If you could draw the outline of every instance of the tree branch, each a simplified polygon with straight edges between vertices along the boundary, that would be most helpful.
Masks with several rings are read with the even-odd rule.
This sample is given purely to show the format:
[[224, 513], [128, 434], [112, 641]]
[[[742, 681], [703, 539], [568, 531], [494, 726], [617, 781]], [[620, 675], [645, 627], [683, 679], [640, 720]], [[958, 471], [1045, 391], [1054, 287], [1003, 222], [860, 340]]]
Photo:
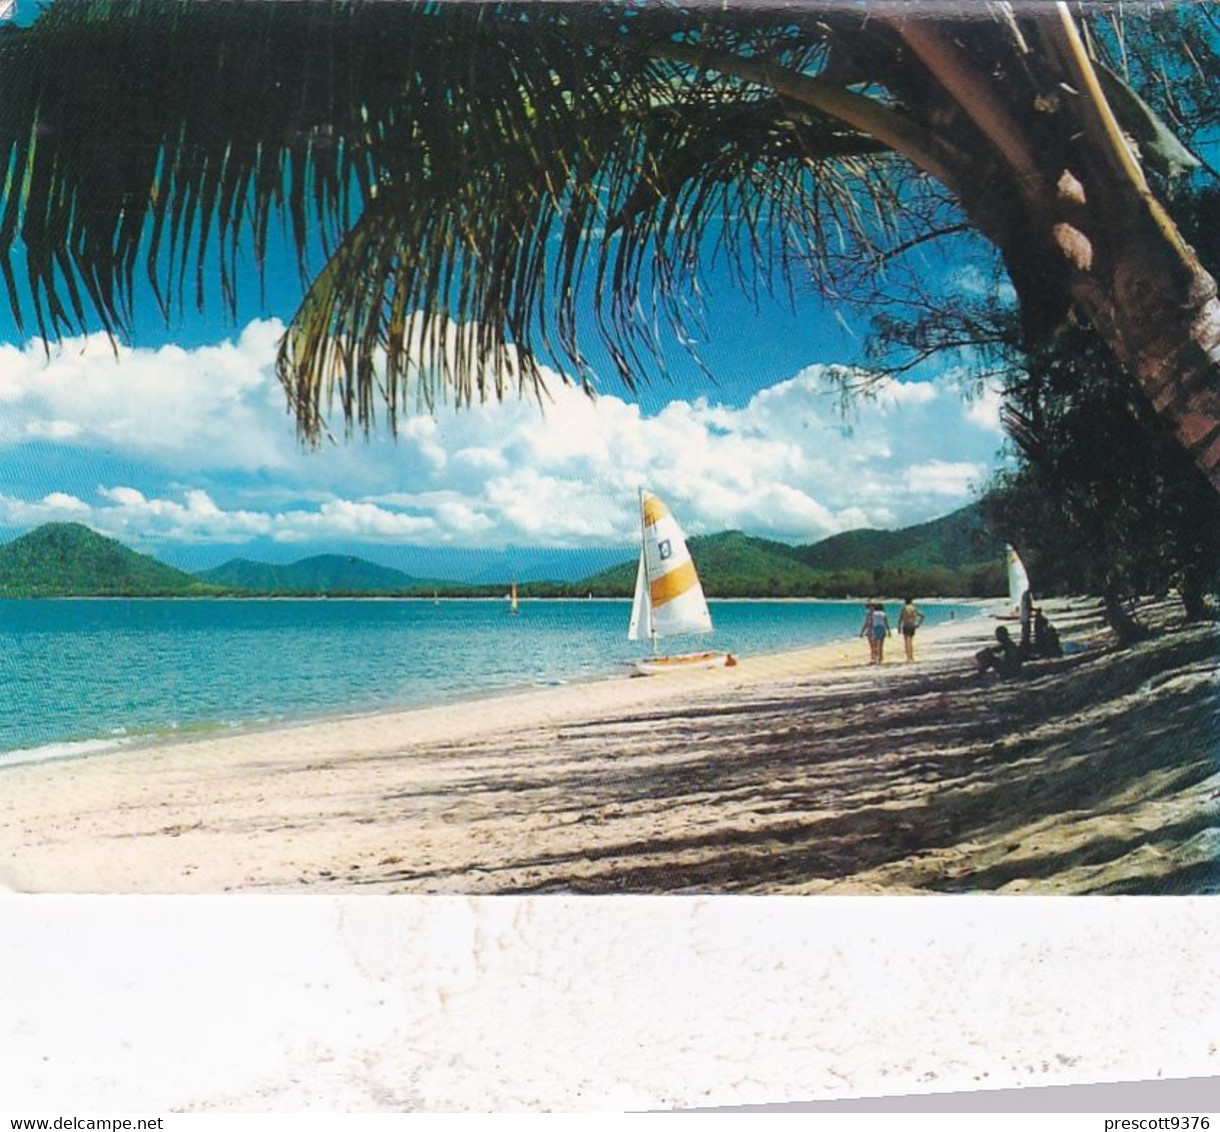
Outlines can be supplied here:
[[767, 60], [750, 58], [701, 46], [667, 42], [662, 44], [646, 44], [641, 48], [655, 58], [685, 63], [758, 84], [798, 103], [809, 106], [885, 144], [956, 193], [957, 177], [941, 155], [947, 147], [935, 136], [871, 98], [842, 88], [832, 83], [775, 64]]
[[928, 69], [991, 143], [996, 147], [1015, 173], [1023, 195], [1035, 207], [1041, 203], [1045, 180], [1025, 132], [994, 93], [994, 84], [990, 84], [963, 53], [930, 26], [928, 21], [916, 18], [903, 21], [899, 27], [900, 34]]

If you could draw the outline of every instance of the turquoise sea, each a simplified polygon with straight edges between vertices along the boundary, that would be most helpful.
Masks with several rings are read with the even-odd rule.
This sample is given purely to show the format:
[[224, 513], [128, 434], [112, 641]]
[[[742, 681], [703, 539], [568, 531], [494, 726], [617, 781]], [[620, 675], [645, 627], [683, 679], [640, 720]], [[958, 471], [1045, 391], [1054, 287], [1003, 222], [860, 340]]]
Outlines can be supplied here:
[[[0, 600], [0, 764], [86, 754], [160, 737], [466, 700], [514, 689], [579, 683], [621, 674], [648, 649], [627, 641], [628, 601], [524, 601], [519, 616], [511, 616], [505, 601], [425, 600]], [[674, 642], [677, 648], [717, 647], [746, 657], [854, 637], [862, 621], [861, 603], [716, 601], [710, 603], [716, 630], [711, 639]], [[921, 603], [931, 625], [948, 618], [974, 615], [973, 605]]]

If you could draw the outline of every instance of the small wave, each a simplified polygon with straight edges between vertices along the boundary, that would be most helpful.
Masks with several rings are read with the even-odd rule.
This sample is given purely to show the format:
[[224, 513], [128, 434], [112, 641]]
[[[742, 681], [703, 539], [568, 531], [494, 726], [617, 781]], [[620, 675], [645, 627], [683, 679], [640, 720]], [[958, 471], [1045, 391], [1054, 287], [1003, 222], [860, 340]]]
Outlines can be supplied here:
[[0, 768], [12, 766], [72, 759], [111, 751], [125, 745], [130, 740], [110, 739], [91, 739], [53, 743], [38, 747], [20, 748], [5, 752], [0, 752]]

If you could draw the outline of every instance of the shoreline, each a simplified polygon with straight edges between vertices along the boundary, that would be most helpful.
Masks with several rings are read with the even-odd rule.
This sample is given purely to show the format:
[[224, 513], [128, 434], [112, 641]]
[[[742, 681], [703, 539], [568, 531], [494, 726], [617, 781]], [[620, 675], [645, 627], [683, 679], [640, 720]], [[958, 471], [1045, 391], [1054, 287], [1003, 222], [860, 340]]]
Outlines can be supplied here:
[[[507, 596], [441, 594], [343, 593], [261, 593], [252, 591], [239, 593], [199, 594], [0, 594], [2, 601], [164, 601], [168, 602], [191, 601], [205, 602], [238, 600], [271, 601], [412, 601], [434, 603], [459, 601], [501, 603], [508, 600]], [[766, 596], [707, 596], [709, 604], [725, 603], [856, 604], [873, 599], [887, 604], [901, 604], [903, 598], [886, 596], [871, 598], [861, 596], [835, 597], [801, 596], [778, 597]], [[597, 595], [590, 597], [559, 595], [519, 595], [519, 602], [570, 603], [601, 602], [632, 603], [632, 596]], [[931, 597], [921, 600], [922, 604], [963, 605], [992, 605], [1005, 601], [1004, 594], [991, 597]]]
[[[282, 715], [257, 719], [191, 721], [171, 727], [57, 739], [35, 746], [14, 747], [0, 752], [0, 779], [11, 767], [105, 757], [115, 753], [176, 745], [214, 738], [293, 730], [320, 724], [359, 720], [374, 716], [403, 714], [431, 707], [458, 708], [549, 689], [572, 688], [635, 677], [628, 660], [612, 669], [555, 682], [529, 682], [497, 688], [475, 687], [443, 693], [435, 703], [374, 705], [350, 710], [316, 710], [287, 709]], [[844, 599], [793, 598], [724, 598], [712, 602], [775, 604], [855, 604]], [[972, 617], [984, 615], [988, 607], [997, 606], [997, 599], [937, 598], [923, 604], [930, 606], [953, 606], [973, 609]], [[208, 597], [125, 598], [96, 596], [31, 599], [61, 601], [211, 601], [228, 599]], [[848, 641], [844, 638], [748, 656], [751, 661], [785, 656]], [[261, 597], [266, 601], [344, 601], [427, 600], [433, 599], [340, 597], [333, 598]], [[524, 601], [585, 603], [586, 598], [537, 598]], [[503, 602], [502, 598], [440, 598], [449, 601]], [[629, 603], [632, 599], [598, 598], [592, 600]]]
[[979, 681], [971, 657], [990, 635], [990, 618], [970, 617], [920, 632], [916, 664], [904, 664], [898, 638], [884, 667], [872, 668], [858, 639], [745, 660], [739, 667], [650, 678], [617, 677], [452, 704], [118, 750], [99, 757], [7, 767], [0, 805], [0, 884], [15, 892], [349, 892], [390, 893], [1096, 891], [1195, 890], [1213, 883], [1220, 783], [1206, 729], [1214, 724], [1216, 627], [1171, 627], [1151, 642], [1120, 652], [1107, 648], [1093, 609], [1062, 608], [1051, 617], [1084, 651], [1035, 666], [1018, 682]]

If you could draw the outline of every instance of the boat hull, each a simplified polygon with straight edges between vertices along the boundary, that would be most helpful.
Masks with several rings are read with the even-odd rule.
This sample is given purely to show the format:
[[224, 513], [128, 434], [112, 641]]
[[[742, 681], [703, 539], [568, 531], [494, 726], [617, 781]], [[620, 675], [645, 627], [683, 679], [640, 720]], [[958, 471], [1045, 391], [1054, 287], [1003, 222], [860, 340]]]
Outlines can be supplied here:
[[676, 672], [734, 666], [738, 663], [732, 653], [700, 652], [673, 656], [653, 657], [635, 662], [636, 673], [640, 675], [657, 675]]

